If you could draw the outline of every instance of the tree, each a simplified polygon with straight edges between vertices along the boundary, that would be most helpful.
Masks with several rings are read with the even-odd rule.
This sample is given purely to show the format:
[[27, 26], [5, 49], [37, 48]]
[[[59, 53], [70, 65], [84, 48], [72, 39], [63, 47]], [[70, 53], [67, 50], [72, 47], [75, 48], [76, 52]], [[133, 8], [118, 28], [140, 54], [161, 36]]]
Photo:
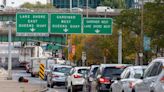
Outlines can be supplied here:
[[22, 5], [20, 6], [23, 8], [53, 8], [55, 7], [51, 4], [42, 4], [39, 2], [35, 3], [37, 4], [25, 3]]

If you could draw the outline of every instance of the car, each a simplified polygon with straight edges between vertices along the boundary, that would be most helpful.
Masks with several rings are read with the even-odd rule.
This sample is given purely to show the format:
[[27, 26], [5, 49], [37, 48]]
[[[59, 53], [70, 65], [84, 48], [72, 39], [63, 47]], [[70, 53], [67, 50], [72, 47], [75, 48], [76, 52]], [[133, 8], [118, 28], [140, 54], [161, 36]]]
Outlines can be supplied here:
[[89, 89], [88, 87], [88, 90], [90, 92], [91, 90], [91, 84], [93, 80], [95, 77], [97, 71], [99, 67], [99, 65], [91, 65], [91, 67], [89, 71], [88, 76], [86, 81], [87, 81]]
[[142, 80], [138, 82], [135, 86], [135, 92], [164, 92], [164, 57], [159, 57], [157, 58], [152, 60], [152, 61], [148, 66], [144, 72], [144, 76], [141, 78]]
[[72, 12], [83, 12], [83, 9], [77, 7], [73, 7], [72, 10]]
[[67, 83], [66, 87], [68, 92], [77, 92], [77, 90], [82, 90], [83, 88], [84, 83], [85, 85], [85, 78], [83, 76], [89, 72], [90, 67], [83, 66], [81, 67], [76, 67], [72, 68], [69, 74], [68, 75], [66, 83], [67, 81], [66, 85]]
[[93, 81], [91, 86], [92, 88], [91, 87], [91, 92], [109, 92], [110, 87], [111, 85], [118, 76], [120, 76], [124, 69], [130, 65], [127, 64], [101, 64], [98, 70], [97, 71], [96, 76]]
[[0, 4], [0, 11], [4, 11], [5, 7], [3, 4]]
[[146, 68], [146, 66], [129, 66], [131, 67], [127, 67], [123, 72], [121, 75], [121, 80], [118, 76], [118, 78], [113, 84], [112, 82], [111, 89], [110, 91], [113, 92], [134, 92], [134, 87], [137, 81], [140, 81], [141, 76], [142, 76], [144, 71]]
[[62, 65], [56, 65], [58, 64], [54, 65], [51, 69], [51, 72], [48, 74], [47, 79], [47, 87], [51, 87], [52, 89], [55, 85], [58, 86], [65, 85], [66, 81], [65, 83], [66, 79], [67, 76], [65, 75], [71, 70], [72, 66]]

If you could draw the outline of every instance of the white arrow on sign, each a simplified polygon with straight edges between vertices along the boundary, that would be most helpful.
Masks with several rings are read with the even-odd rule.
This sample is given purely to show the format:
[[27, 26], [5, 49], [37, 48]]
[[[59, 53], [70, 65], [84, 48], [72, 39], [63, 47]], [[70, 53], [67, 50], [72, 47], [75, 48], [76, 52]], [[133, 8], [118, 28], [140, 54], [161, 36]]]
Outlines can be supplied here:
[[97, 29], [96, 28], [95, 32], [98, 33], [101, 31]]
[[33, 28], [29, 29], [33, 32], [36, 30]]
[[62, 30], [65, 32], [68, 32], [68, 29], [66, 28]]

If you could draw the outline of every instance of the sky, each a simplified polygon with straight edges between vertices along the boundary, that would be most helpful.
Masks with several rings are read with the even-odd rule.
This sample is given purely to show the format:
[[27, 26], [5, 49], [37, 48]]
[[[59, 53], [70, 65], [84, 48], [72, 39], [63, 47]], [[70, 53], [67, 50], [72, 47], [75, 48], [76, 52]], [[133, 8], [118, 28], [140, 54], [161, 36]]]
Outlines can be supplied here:
[[[47, 2], [47, 0], [6, 0], [6, 6], [13, 7], [18, 7], [26, 2], [28, 2], [34, 4], [39, 1], [40, 2], [43, 4], [46, 4]], [[4, 2], [2, 1], [4, 0], [0, 0], [0, 3]]]

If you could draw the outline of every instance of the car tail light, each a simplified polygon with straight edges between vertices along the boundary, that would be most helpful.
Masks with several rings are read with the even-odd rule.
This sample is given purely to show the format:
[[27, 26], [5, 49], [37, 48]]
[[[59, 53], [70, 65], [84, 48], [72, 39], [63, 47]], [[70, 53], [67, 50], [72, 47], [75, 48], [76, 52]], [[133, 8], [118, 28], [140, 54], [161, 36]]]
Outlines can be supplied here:
[[58, 78], [60, 76], [56, 75], [52, 75], [53, 78]]
[[74, 75], [74, 78], [81, 78], [81, 76], [79, 75]]
[[160, 80], [161, 83], [164, 83], [164, 75]]
[[111, 83], [109, 79], [105, 78], [99, 78], [99, 82], [102, 84], [110, 84]]
[[134, 82], [129, 82], [129, 88], [133, 89], [135, 85]]

